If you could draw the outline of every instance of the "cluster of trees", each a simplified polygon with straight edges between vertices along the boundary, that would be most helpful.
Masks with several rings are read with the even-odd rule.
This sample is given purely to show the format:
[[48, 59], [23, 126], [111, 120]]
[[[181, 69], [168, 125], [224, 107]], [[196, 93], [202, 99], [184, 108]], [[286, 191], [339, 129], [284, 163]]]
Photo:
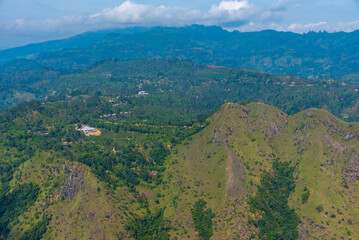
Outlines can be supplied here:
[[31, 229], [27, 230], [19, 239], [20, 240], [40, 240], [46, 232], [49, 224], [52, 218], [51, 216], [44, 214], [42, 217], [41, 221], [40, 221], [34, 225]]
[[133, 238], [137, 240], [169, 240], [170, 236], [168, 232], [171, 226], [169, 221], [165, 220], [163, 215], [164, 213], [164, 209], [159, 209], [152, 213], [148, 209], [146, 214], [141, 216], [137, 216], [127, 225], [127, 229], [130, 233]]
[[198, 231], [198, 235], [201, 239], [205, 240], [209, 240], [213, 234], [212, 219], [214, 216], [211, 209], [206, 207], [206, 201], [202, 200], [202, 199], [197, 201], [196, 202], [191, 210], [194, 225], [196, 230]]
[[104, 181], [114, 186], [118, 184], [117, 178], [122, 179], [127, 186], [133, 189], [137, 185], [139, 184], [141, 180], [150, 183], [154, 181], [158, 185], [161, 181], [161, 174], [164, 170], [163, 165], [165, 158], [169, 154], [169, 150], [160, 142], [155, 142], [149, 146], [145, 145], [150, 149], [148, 154], [146, 155], [138, 150], [135, 145], [122, 146], [113, 151], [101, 148], [94, 144], [88, 143], [79, 144], [70, 149], [68, 149], [63, 152], [64, 156], [74, 161], [83, 163], [89, 166], [93, 171], [97, 175]]
[[264, 172], [261, 179], [261, 183], [255, 196], [249, 199], [249, 204], [252, 212], [257, 217], [249, 217], [248, 221], [259, 228], [258, 239], [279, 239], [288, 240], [293, 239], [293, 240], [298, 238], [298, 232], [297, 227], [299, 223], [299, 218], [293, 209], [289, 208], [288, 201], [289, 196], [295, 187], [295, 183], [293, 173], [295, 169], [294, 167], [290, 167], [288, 162], [280, 162], [277, 160], [273, 163], [272, 170], [274, 172]]
[[302, 196], [302, 204], [303, 204], [307, 203], [308, 199], [309, 199], [310, 193], [309, 189], [306, 187], [305, 186], [303, 192], [301, 196]]
[[10, 230], [8, 227], [9, 224], [13, 222], [23, 213], [30, 207], [34, 204], [38, 196], [40, 190], [39, 186], [33, 183], [25, 183], [27, 184], [18, 185], [12, 192], [8, 192], [10, 189], [3, 186], [1, 187], [0, 196], [0, 239], [6, 239], [8, 234]]

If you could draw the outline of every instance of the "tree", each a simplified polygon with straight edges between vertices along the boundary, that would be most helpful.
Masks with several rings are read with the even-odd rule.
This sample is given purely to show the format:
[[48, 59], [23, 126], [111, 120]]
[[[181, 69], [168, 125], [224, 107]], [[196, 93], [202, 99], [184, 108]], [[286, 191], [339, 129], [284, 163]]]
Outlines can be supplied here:
[[204, 240], [209, 240], [213, 234], [212, 223], [212, 219], [214, 216], [211, 209], [210, 208], [205, 210], [206, 205], [206, 201], [202, 200], [198, 200], [194, 205], [192, 209], [191, 209], [193, 221], [195, 227], [198, 232], [198, 235]]

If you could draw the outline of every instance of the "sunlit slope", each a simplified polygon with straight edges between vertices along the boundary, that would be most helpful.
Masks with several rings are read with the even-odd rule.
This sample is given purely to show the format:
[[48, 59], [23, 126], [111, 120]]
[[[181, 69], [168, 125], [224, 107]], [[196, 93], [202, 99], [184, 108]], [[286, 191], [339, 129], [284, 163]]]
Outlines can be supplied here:
[[[343, 122], [324, 110], [311, 109], [289, 116], [275, 107], [259, 103], [243, 105], [229, 103], [222, 106], [208, 121], [207, 127], [184, 140], [181, 144], [171, 147], [171, 154], [166, 158], [164, 172], [152, 172], [163, 175], [162, 181], [158, 181], [158, 185], [142, 182], [131, 191], [119, 181], [119, 186], [112, 186], [102, 181], [87, 167], [51, 150], [36, 154], [17, 168], [9, 184], [13, 192], [16, 186], [32, 182], [39, 186], [39, 195], [36, 199], [17, 220], [11, 222], [9, 237], [15, 239], [29, 231], [35, 231], [37, 224], [44, 220], [44, 216], [52, 216], [43, 239], [130, 239], [127, 227], [133, 219], [144, 217], [147, 213], [147, 202], [150, 210], [165, 208], [164, 218], [171, 222], [167, 224], [172, 239], [198, 239], [198, 233], [194, 227], [191, 210], [197, 200], [203, 199], [214, 213], [212, 239], [247, 239], [259, 230], [248, 222], [248, 217], [253, 215], [249, 210], [248, 198], [255, 195], [263, 172], [271, 170], [272, 163], [277, 159], [288, 162], [296, 168], [295, 175], [296, 187], [290, 197], [290, 205], [300, 217], [299, 232], [300, 239], [359, 239], [359, 215], [358, 208], [359, 198], [357, 182], [359, 178], [359, 155], [356, 149], [359, 145], [359, 124]], [[104, 131], [102, 137], [113, 138]]]
[[212, 117], [210, 125], [175, 149], [168, 162], [163, 185], [156, 189], [153, 199], [160, 200], [160, 204], [166, 207], [166, 216], [172, 220], [172, 236], [181, 239], [195, 239], [197, 234], [194, 229], [190, 210], [197, 199], [204, 199], [215, 214], [212, 239], [246, 239], [257, 229], [247, 224], [249, 212], [247, 202], [249, 196], [255, 194], [257, 186], [260, 182], [260, 176], [263, 171], [270, 170], [273, 161], [278, 158], [282, 161], [289, 161], [295, 168], [296, 189], [290, 198], [290, 204], [300, 217], [299, 234], [301, 239], [357, 239], [359, 231], [358, 224], [359, 216], [357, 205], [359, 201], [357, 181], [359, 177], [359, 156], [355, 149], [358, 145], [359, 127], [357, 123], [346, 123], [339, 120], [331, 114], [323, 110], [311, 109], [289, 116], [274, 107], [257, 103], [246, 105], [226, 104]]
[[19, 219], [11, 228], [9, 239], [17, 239], [27, 231], [34, 231], [36, 224], [42, 221], [44, 215], [53, 216], [42, 239], [126, 239], [128, 235], [124, 227], [127, 223], [134, 204], [129, 204], [134, 202], [132, 194], [125, 188], [110, 189], [93, 174], [88, 167], [79, 163], [69, 162], [64, 159], [45, 153], [36, 156], [22, 165], [15, 173], [11, 185], [21, 184], [31, 182], [38, 184], [41, 190], [41, 193], [34, 204]]

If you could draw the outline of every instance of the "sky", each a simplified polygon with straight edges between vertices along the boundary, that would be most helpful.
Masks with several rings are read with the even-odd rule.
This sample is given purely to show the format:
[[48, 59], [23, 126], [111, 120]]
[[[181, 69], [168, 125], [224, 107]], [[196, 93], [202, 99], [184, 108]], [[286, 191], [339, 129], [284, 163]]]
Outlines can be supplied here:
[[95, 31], [110, 28], [121, 28], [135, 26], [184, 26], [193, 24], [218, 25], [230, 31], [236, 30], [241, 31], [257, 31], [267, 29], [274, 29], [280, 31], [289, 31], [303, 33], [310, 31], [326, 31], [330, 32], [343, 31], [349, 32], [359, 29], [359, 0], [216, 0], [183, 0], [179, 1], [169, 0], [165, 1], [161, 0], [60, 0], [0, 0], [0, 49], [4, 49], [43, 41], [64, 38], [87, 31]]

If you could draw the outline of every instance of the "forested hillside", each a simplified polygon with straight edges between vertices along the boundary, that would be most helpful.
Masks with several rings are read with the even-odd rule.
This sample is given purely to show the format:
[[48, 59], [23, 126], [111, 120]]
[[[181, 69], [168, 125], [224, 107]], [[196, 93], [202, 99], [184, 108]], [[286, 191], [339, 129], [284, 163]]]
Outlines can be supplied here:
[[[323, 110], [311, 109], [289, 116], [275, 107], [256, 103], [244, 105], [227, 103], [211, 117], [197, 120], [195, 115], [147, 102], [135, 102], [130, 98], [80, 95], [44, 102], [34, 101], [11, 108], [0, 114], [1, 174], [0, 216], [1, 238], [42, 239], [86, 239], [234, 239], [268, 239], [357, 238], [358, 229], [357, 162], [356, 148], [358, 144], [359, 129], [357, 123], [345, 123]], [[85, 125], [97, 128], [95, 134], [84, 134], [81, 130]]]
[[[182, 112], [199, 115], [215, 111], [225, 102], [239, 102], [248, 100], [262, 102], [273, 105], [290, 114], [312, 107], [322, 108], [331, 112], [340, 118], [349, 121], [358, 119], [357, 105], [358, 87], [354, 84], [345, 83], [341, 81], [327, 80], [312, 80], [291, 76], [281, 76], [234, 68], [228, 68], [209, 65], [198, 65], [192, 62], [184, 60], [157, 60], [149, 59], [125, 62], [117, 61], [107, 61], [98, 63], [80, 72], [72, 73], [44, 69], [40, 70], [26, 70], [14, 73], [5, 73], [0, 76], [4, 84], [1, 90], [1, 97], [0, 106], [5, 107], [26, 100], [48, 98], [63, 98], [85, 94], [91, 95], [96, 92], [105, 96], [126, 96], [137, 102], [143, 102], [155, 106], [160, 105]], [[149, 94], [145, 96], [136, 95], [142, 90]]]
[[110, 33], [123, 34], [131, 34], [136, 33], [143, 32], [147, 30], [147, 28], [141, 27], [133, 27], [135, 28], [115, 29], [104, 30], [93, 32], [86, 32], [69, 38], [49, 41], [41, 43], [35, 43], [19, 47], [2, 50], [0, 52], [0, 63], [4, 63], [9, 62], [15, 59], [32, 59], [36, 58], [39, 54], [47, 52], [60, 51], [60, 50], [78, 48], [87, 48], [91, 46], [101, 40]]
[[[114, 58], [124, 61], [146, 58], [159, 58], [164, 59], [175, 58], [192, 60], [198, 64], [209, 64], [230, 67], [237, 67], [258, 70], [276, 74], [288, 74], [310, 78], [330, 78], [352, 80], [358, 80], [358, 53], [359, 31], [348, 33], [342, 32], [330, 33], [324, 32], [300, 34], [288, 32], [278, 32], [270, 30], [257, 32], [228, 32], [219, 27], [209, 26], [193, 25], [181, 28], [161, 27], [145, 29], [114, 30], [108, 34], [100, 33], [91, 33], [66, 40], [30, 46], [19, 49], [0, 51], [0, 59], [12, 60], [16, 57], [22, 57], [27, 54], [30, 61], [16, 60], [1, 67], [7, 71], [20, 68], [31, 69], [35, 66], [49, 67], [56, 70], [63, 69], [71, 70], [83, 68], [99, 61]], [[86, 35], [91, 41], [84, 42]]]

